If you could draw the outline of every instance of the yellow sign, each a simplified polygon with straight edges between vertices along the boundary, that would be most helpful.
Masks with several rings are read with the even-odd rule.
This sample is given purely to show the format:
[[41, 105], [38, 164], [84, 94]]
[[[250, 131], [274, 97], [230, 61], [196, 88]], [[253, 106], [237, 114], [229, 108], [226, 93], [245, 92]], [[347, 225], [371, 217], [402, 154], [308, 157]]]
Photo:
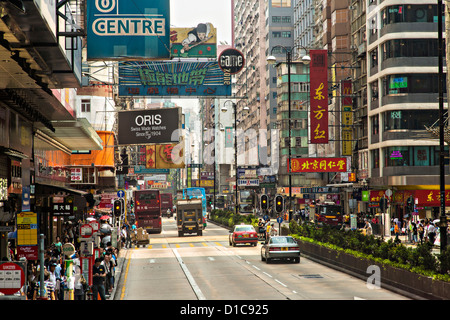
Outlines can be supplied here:
[[37, 218], [37, 214], [32, 212], [22, 212], [17, 215], [17, 245], [38, 245], [38, 231]]

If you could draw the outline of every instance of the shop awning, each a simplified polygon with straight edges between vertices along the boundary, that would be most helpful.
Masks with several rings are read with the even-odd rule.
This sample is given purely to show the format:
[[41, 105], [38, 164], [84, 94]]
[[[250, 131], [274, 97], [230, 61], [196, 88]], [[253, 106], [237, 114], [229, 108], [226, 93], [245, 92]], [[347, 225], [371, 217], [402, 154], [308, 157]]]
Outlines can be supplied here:
[[103, 150], [103, 141], [86, 118], [76, 119], [78, 120], [55, 121], [51, 123], [55, 129], [55, 132], [53, 132], [42, 124], [37, 123], [36, 125], [37, 131], [36, 136], [44, 141], [57, 147], [70, 154], [74, 150]]

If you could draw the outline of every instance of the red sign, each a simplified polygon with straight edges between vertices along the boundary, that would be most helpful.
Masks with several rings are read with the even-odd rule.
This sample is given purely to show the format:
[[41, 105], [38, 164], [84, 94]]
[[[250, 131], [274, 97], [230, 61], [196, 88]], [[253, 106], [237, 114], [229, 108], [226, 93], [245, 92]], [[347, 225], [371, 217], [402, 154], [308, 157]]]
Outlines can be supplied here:
[[80, 226], [80, 234], [82, 238], [90, 238], [93, 234], [94, 231], [92, 226], [89, 224], [84, 224]]
[[328, 91], [327, 50], [310, 50], [311, 61], [310, 66], [310, 130], [311, 144], [327, 144], [329, 139], [328, 124]]
[[15, 263], [9, 262], [5, 262], [7, 263], [0, 264], [0, 292], [6, 295], [12, 295], [19, 291], [25, 282], [25, 277], [23, 269], [19, 265]]
[[24, 245], [19, 245], [17, 248], [17, 257], [18, 259], [22, 258], [26, 258], [28, 260], [38, 260], [38, 246], [32, 246], [28, 245], [22, 246]]
[[347, 158], [295, 158], [291, 160], [291, 172], [347, 172]]
[[[440, 205], [440, 190], [415, 190], [414, 195], [413, 195], [417, 200], [417, 204], [418, 206], [422, 206], [439, 207]], [[450, 191], [446, 191], [445, 194], [445, 206], [450, 206]]]

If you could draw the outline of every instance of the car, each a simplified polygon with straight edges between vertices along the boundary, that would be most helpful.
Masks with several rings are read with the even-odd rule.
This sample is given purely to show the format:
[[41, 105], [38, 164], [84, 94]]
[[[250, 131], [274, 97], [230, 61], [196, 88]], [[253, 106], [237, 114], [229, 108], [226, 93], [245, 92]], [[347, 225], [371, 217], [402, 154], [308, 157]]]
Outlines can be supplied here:
[[274, 236], [269, 238], [269, 239], [266, 243], [262, 245], [261, 250], [261, 260], [268, 263], [274, 259], [287, 259], [292, 260], [297, 263], [301, 262], [300, 261], [300, 248], [297, 242], [293, 237], [289, 236]]
[[256, 246], [258, 242], [258, 237], [257, 233], [255, 229], [252, 225], [248, 225], [242, 224], [240, 225], [236, 225], [233, 231], [230, 231], [229, 240], [230, 247], [231, 246], [236, 246], [236, 244], [245, 244], [249, 243], [254, 246]]

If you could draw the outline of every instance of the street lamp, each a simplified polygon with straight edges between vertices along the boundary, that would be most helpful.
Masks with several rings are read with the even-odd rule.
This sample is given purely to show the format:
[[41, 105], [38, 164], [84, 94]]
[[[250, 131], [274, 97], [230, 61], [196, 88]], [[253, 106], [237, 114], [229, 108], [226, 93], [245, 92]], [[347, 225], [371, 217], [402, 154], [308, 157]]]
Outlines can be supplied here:
[[[214, 130], [213, 150], [214, 161], [213, 165], [214, 169], [214, 178], [213, 201], [214, 209], [216, 209], [216, 151], [215, 153], [216, 147], [215, 139], [216, 137], [216, 125], [215, 123], [211, 123], [211, 126]], [[218, 121], [219, 129], [220, 131], [224, 131], [224, 129], [223, 125], [219, 122]], [[204, 131], [206, 131], [209, 129], [206, 127], [205, 126]]]
[[[226, 100], [221, 108], [222, 113], [223, 112], [227, 112], [229, 110], [228, 109], [225, 105], [226, 102], [232, 102], [233, 109], [234, 113], [234, 138], [235, 160], [235, 212], [239, 214], [238, 193], [238, 176], [237, 155], [237, 122], [238, 124], [237, 115], [237, 104], [230, 100]], [[250, 107], [247, 106], [243, 107], [243, 111], [248, 111]]]
[[[286, 54], [286, 60], [288, 72], [288, 120], [289, 140], [288, 147], [289, 151], [288, 158], [288, 168], [287, 168], [289, 183], [289, 208], [288, 215], [292, 207], [292, 187], [291, 164], [291, 70], [292, 56], [292, 52], [295, 48], [299, 48], [304, 49], [307, 53], [307, 49], [303, 47], [297, 47], [289, 48], [282, 46], [278, 45], [273, 47], [271, 51], [271, 54], [267, 59], [267, 62], [272, 65], [276, 63], [277, 59], [272, 54], [273, 50], [276, 48], [281, 48], [285, 50]], [[307, 65], [310, 63], [311, 59], [309, 55], [305, 54], [301, 59], [303, 63]]]

